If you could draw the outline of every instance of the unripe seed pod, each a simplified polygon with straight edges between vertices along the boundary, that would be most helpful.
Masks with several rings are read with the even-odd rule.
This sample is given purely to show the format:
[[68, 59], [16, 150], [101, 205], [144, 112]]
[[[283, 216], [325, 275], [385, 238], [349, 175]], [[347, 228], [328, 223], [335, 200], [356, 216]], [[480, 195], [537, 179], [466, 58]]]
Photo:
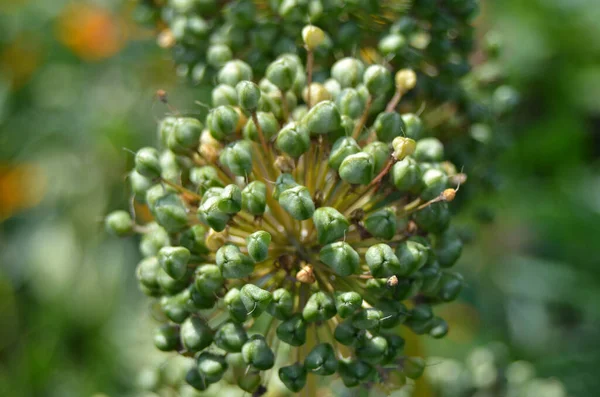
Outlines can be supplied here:
[[205, 381], [209, 383], [215, 383], [220, 381], [228, 366], [224, 356], [218, 355], [213, 353], [203, 352], [197, 359], [198, 371]]
[[306, 25], [302, 30], [302, 36], [304, 43], [306, 47], [309, 51], [313, 51], [325, 41], [325, 34], [321, 28], [311, 25]]
[[328, 163], [331, 168], [338, 171], [340, 166], [344, 159], [350, 155], [360, 153], [360, 147], [353, 138], [349, 137], [343, 137], [336, 140], [331, 150]]
[[158, 127], [158, 136], [159, 140], [163, 147], [167, 147], [167, 142], [169, 138], [172, 134], [174, 130], [175, 125], [177, 121], [177, 117], [168, 116], [161, 120]]
[[144, 257], [151, 257], [157, 254], [160, 249], [164, 246], [170, 245], [170, 239], [167, 231], [156, 223], [151, 223], [147, 226], [150, 231], [143, 235], [140, 243], [140, 251]]
[[134, 195], [136, 200], [141, 203], [145, 203], [145, 197], [146, 193], [153, 185], [152, 179], [144, 176], [134, 170], [130, 172], [128, 178], [130, 183], [131, 189]]
[[183, 346], [190, 352], [197, 352], [203, 350], [211, 344], [213, 340], [213, 332], [205, 321], [198, 317], [190, 317], [182, 323], [180, 334]]
[[160, 265], [156, 257], [148, 257], [139, 262], [136, 268], [136, 277], [141, 286], [151, 290], [159, 290], [160, 286], [157, 280], [158, 272], [160, 268]]
[[241, 176], [247, 176], [252, 170], [252, 152], [250, 142], [240, 140], [227, 145], [222, 151], [220, 155], [219, 160], [222, 164], [229, 168], [234, 175]]
[[456, 231], [449, 229], [442, 234], [436, 237], [434, 247], [436, 258], [440, 266], [446, 268], [453, 266], [461, 255], [463, 244], [461, 239]]
[[370, 95], [375, 96], [383, 95], [391, 88], [392, 84], [392, 78], [390, 72], [384, 67], [380, 65], [370, 65], [365, 71], [363, 77], [363, 81]]
[[365, 258], [372, 275], [377, 278], [386, 277], [390, 277], [394, 275], [400, 275], [406, 273], [407, 267], [401, 264], [391, 247], [385, 244], [377, 244], [370, 247], [367, 251]]
[[313, 294], [308, 300], [302, 312], [302, 316], [306, 322], [310, 322], [325, 321], [336, 315], [335, 301], [331, 296], [323, 292], [320, 291]]
[[[271, 113], [261, 112], [257, 112], [257, 118], [262, 131], [264, 137], [266, 141], [270, 141], [272, 137], [276, 135], [279, 130], [279, 124], [275, 116]], [[255, 124], [253, 119], [249, 118], [243, 130], [243, 134], [245, 138], [251, 140], [255, 142], [260, 142], [260, 138]]]
[[411, 379], [417, 379], [421, 377], [423, 373], [426, 366], [425, 362], [422, 358], [418, 357], [409, 357], [404, 360], [403, 365], [403, 371], [406, 376]]
[[411, 156], [415, 152], [417, 144], [413, 139], [398, 136], [398, 137], [394, 138], [392, 142], [392, 146], [394, 150], [393, 154], [392, 154], [395, 159], [399, 161], [404, 160], [407, 156]]
[[429, 333], [431, 336], [437, 339], [440, 339], [444, 337], [448, 334], [449, 328], [448, 323], [443, 319], [439, 317], [435, 317], [433, 325]]
[[237, 353], [241, 352], [243, 345], [248, 341], [248, 337], [243, 325], [232, 322], [227, 322], [220, 327], [216, 333], [214, 338], [216, 346], [230, 353]]
[[352, 325], [358, 329], [369, 330], [373, 330], [377, 331], [381, 325], [382, 320], [385, 316], [381, 310], [374, 308], [369, 308], [362, 310], [353, 315], [352, 320]]
[[337, 326], [334, 332], [334, 336], [335, 340], [344, 345], [349, 346], [355, 346], [365, 335], [365, 330], [354, 327], [351, 320], [346, 320]]
[[191, 368], [186, 372], [185, 381], [186, 383], [195, 389], [199, 391], [205, 391], [210, 385], [207, 379], [199, 373], [198, 368], [195, 366]]
[[203, 166], [201, 167], [196, 167], [190, 170], [190, 180], [194, 185], [198, 186], [198, 190], [202, 195], [209, 189], [215, 187], [224, 187], [224, 185], [219, 179], [217, 170], [211, 166]]
[[238, 386], [244, 391], [250, 393], [255, 393], [260, 392], [261, 387], [262, 379], [259, 373], [253, 373], [251, 372], [238, 379]]
[[355, 274], [358, 270], [360, 258], [357, 252], [348, 244], [344, 242], [335, 242], [337, 243], [332, 243], [325, 246], [320, 250], [319, 257], [320, 261], [327, 265], [339, 275], [343, 277]]
[[377, 364], [381, 362], [385, 357], [387, 353], [388, 349], [388, 343], [385, 337], [379, 336], [375, 336], [371, 338], [366, 338], [358, 345], [356, 349], [356, 353], [357, 357], [371, 364]]
[[396, 255], [405, 270], [404, 275], [411, 274], [423, 267], [427, 261], [428, 255], [428, 248], [414, 241], [404, 241], [397, 246], [396, 251]]
[[274, 354], [267, 344], [263, 336], [261, 335], [255, 334], [245, 343], [242, 349], [242, 356], [246, 364], [250, 365], [258, 370], [267, 370], [273, 367], [275, 359]]
[[310, 134], [330, 134], [340, 129], [341, 125], [341, 116], [335, 104], [331, 101], [322, 101], [313, 106], [309, 111], [302, 119], [300, 123], [310, 131]]
[[[365, 69], [364, 64], [359, 60], [355, 58], [343, 58], [334, 64], [331, 69], [331, 76], [340, 84], [341, 88], [356, 87], [362, 80]], [[332, 94], [336, 95], [332, 91]]]
[[182, 279], [187, 272], [187, 265], [191, 255], [189, 250], [184, 247], [162, 247], [158, 253], [158, 259], [161, 266], [167, 274], [175, 279]]
[[447, 229], [450, 223], [451, 215], [446, 202], [439, 202], [438, 203], [434, 203], [420, 210], [414, 214], [414, 219], [419, 228], [434, 233], [440, 233]]
[[400, 114], [396, 112], [383, 112], [378, 115], [373, 125], [373, 127], [379, 140], [385, 142], [390, 142], [396, 138], [405, 135], [405, 124]]
[[374, 175], [374, 160], [371, 154], [363, 152], [360, 152], [346, 157], [339, 166], [339, 175], [341, 179], [350, 184], [368, 185], [373, 179]]
[[151, 147], [146, 147], [139, 150], [138, 151], [135, 156], [135, 170], [140, 174], [147, 177], [152, 179], [160, 177], [161, 172], [161, 168], [159, 158], [159, 154], [157, 150]]
[[289, 123], [281, 129], [277, 136], [276, 143], [277, 148], [292, 157], [297, 158], [299, 157], [309, 149], [310, 145], [310, 136], [309, 131], [304, 125], [293, 123]]
[[218, 73], [218, 82], [222, 84], [226, 84], [235, 87], [240, 81], [247, 80], [251, 81], [253, 78], [252, 68], [246, 63], [242, 61], [238, 60], [232, 60], [225, 63]]
[[398, 33], [394, 33], [388, 35], [384, 37], [379, 41], [378, 48], [380, 52], [384, 55], [395, 55], [400, 53], [408, 44], [406, 38], [402, 35]]
[[213, 309], [216, 303], [217, 298], [214, 294], [208, 295], [204, 295], [196, 289], [194, 284], [191, 284], [188, 289], [190, 293], [190, 298], [189, 302], [190, 306], [190, 310], [202, 310]]
[[452, 272], [448, 272], [443, 274], [442, 278], [440, 281], [438, 297], [447, 303], [456, 299], [462, 290], [464, 286], [464, 281], [463, 277], [458, 273]]
[[364, 226], [369, 233], [375, 237], [390, 240], [395, 236], [398, 228], [397, 223], [396, 214], [393, 208], [387, 207], [375, 212], [366, 217], [364, 221]]
[[201, 204], [197, 213], [199, 219], [214, 230], [220, 232], [224, 230], [231, 218], [231, 215], [218, 209], [221, 198], [217, 195], [215, 196], [209, 197]]
[[336, 98], [340, 93], [342, 89], [341, 85], [340, 84], [336, 79], [332, 78], [330, 78], [323, 83], [323, 85], [327, 90], [330, 94], [332, 98]]
[[297, 73], [297, 64], [287, 57], [280, 57], [268, 66], [265, 75], [267, 79], [281, 90], [284, 91], [291, 89], [296, 79]]
[[216, 263], [220, 270], [223, 277], [227, 279], [237, 279], [249, 276], [254, 270], [254, 263], [250, 257], [242, 253], [236, 245], [230, 244], [220, 247], [216, 254]]
[[206, 56], [208, 64], [216, 68], [222, 67], [222, 66], [233, 58], [233, 54], [231, 50], [227, 45], [221, 44], [214, 44], [208, 47]]
[[178, 232], [187, 227], [188, 222], [187, 211], [180, 197], [175, 194], [170, 194], [160, 198], [152, 206], [151, 210], [156, 220], [163, 228], [169, 232]]
[[407, 309], [401, 302], [394, 300], [382, 300], [377, 304], [377, 308], [383, 312], [384, 316], [380, 324], [382, 328], [386, 329], [390, 329], [395, 327], [399, 324], [405, 321], [409, 313]]
[[336, 358], [335, 352], [331, 344], [327, 343], [322, 343], [315, 346], [307, 356], [305, 360], [304, 366], [306, 370], [318, 375], [325, 376], [332, 375], [338, 370], [338, 362]]
[[286, 190], [290, 189], [294, 187], [299, 186], [295, 181], [292, 175], [287, 173], [283, 173], [278, 177], [276, 181], [275, 186], [273, 193], [273, 198], [278, 200], [281, 194]]
[[229, 214], [233, 214], [239, 212], [242, 207], [242, 197], [241, 190], [238, 186], [234, 184], [230, 184], [224, 188], [220, 194], [219, 198], [218, 207], [219, 210]]
[[281, 320], [285, 320], [289, 318], [293, 313], [294, 301], [291, 293], [287, 290], [283, 288], [279, 288], [273, 292], [273, 299], [267, 308], [267, 312], [277, 319]]
[[267, 259], [268, 255], [268, 251], [271, 240], [271, 236], [268, 232], [264, 231], [258, 231], [253, 233], [246, 238], [248, 252], [253, 261], [258, 263], [263, 261]]
[[405, 136], [412, 139], [417, 140], [421, 138], [423, 133], [423, 125], [421, 119], [415, 114], [410, 113], [402, 115], [402, 119], [404, 123], [404, 128]]
[[383, 365], [389, 364], [394, 362], [396, 358], [400, 355], [405, 345], [405, 340], [401, 337], [397, 335], [392, 334], [390, 335], [385, 335], [388, 342], [388, 349], [387, 353], [381, 363]]
[[293, 392], [297, 392], [301, 391], [304, 387], [306, 383], [306, 370], [300, 363], [296, 363], [288, 366], [281, 367], [278, 372], [279, 377], [282, 382], [289, 390]]
[[361, 307], [363, 300], [360, 294], [354, 291], [345, 292], [336, 294], [335, 299], [336, 305], [336, 309], [341, 318], [346, 318], [353, 314], [357, 310]]
[[242, 109], [250, 111], [254, 111], [257, 107], [261, 96], [260, 88], [254, 83], [250, 81], [240, 81], [236, 86], [236, 90], [239, 104]]
[[224, 285], [224, 280], [222, 275], [219, 269], [216, 265], [208, 264], [204, 264], [197, 268], [195, 273], [194, 280], [196, 290], [202, 294], [206, 295], [210, 295], [215, 293]]
[[313, 213], [313, 220], [317, 233], [317, 241], [322, 245], [330, 243], [344, 236], [350, 225], [350, 222], [338, 211], [332, 207], [320, 207]]
[[438, 162], [443, 160], [444, 156], [444, 148], [442, 143], [436, 138], [424, 138], [417, 141], [416, 146], [414, 153], [414, 158], [419, 161], [428, 162]]
[[187, 285], [188, 281], [185, 277], [182, 279], [178, 280], [171, 277], [161, 268], [159, 267], [157, 274], [157, 281], [159, 285], [163, 295], [173, 295], [177, 294], [185, 289]]
[[261, 215], [265, 212], [266, 206], [266, 185], [259, 181], [253, 181], [246, 186], [242, 191], [242, 208], [247, 212], [253, 215]]
[[258, 317], [268, 306], [272, 299], [272, 295], [271, 293], [256, 286], [251, 284], [247, 284], [242, 287], [240, 292], [242, 301], [246, 309], [248, 314], [254, 317]]
[[280, 204], [294, 219], [301, 220], [306, 220], [313, 216], [315, 210], [315, 206], [309, 191], [308, 188], [300, 185], [286, 190], [281, 193], [278, 200]]
[[297, 314], [289, 319], [284, 321], [277, 327], [276, 332], [277, 335], [280, 340], [290, 345], [295, 346], [302, 346], [306, 341], [306, 324], [301, 315]]
[[160, 306], [163, 312], [171, 321], [175, 323], [180, 324], [189, 317], [190, 313], [189, 301], [191, 296], [188, 290], [184, 289], [184, 290], [172, 296], [163, 296], [160, 300]]
[[229, 313], [230, 319], [236, 322], [240, 323], [244, 322], [247, 318], [248, 312], [242, 300], [241, 296], [241, 292], [236, 288], [231, 288], [224, 297], [223, 300], [227, 309]]
[[360, 360], [341, 360], [339, 364], [339, 372], [346, 387], [353, 387], [357, 385], [362, 381], [366, 381], [368, 379], [372, 377], [375, 370], [371, 365], [364, 361]]
[[155, 331], [154, 338], [154, 343], [157, 348], [162, 351], [171, 351], [176, 349], [179, 345], [179, 326], [167, 324], [162, 326]]
[[427, 295], [435, 294], [438, 289], [439, 284], [442, 277], [442, 273], [437, 262], [432, 263], [434, 264], [424, 266], [419, 272], [422, 276], [423, 280], [423, 283], [421, 288], [421, 292]]
[[404, 93], [412, 89], [416, 86], [417, 81], [417, 77], [415, 72], [411, 69], [403, 69], [396, 72], [395, 78], [396, 90], [399, 92]]
[[173, 136], [177, 144], [185, 148], [194, 149], [198, 147], [200, 139], [201, 134], [204, 127], [202, 123], [198, 120], [194, 118], [179, 118], [176, 123], [174, 129]]
[[206, 119], [206, 123], [212, 137], [218, 140], [223, 139], [232, 134], [236, 131], [240, 118], [239, 114], [233, 106], [218, 106], [210, 111]]
[[448, 185], [448, 178], [446, 174], [442, 171], [435, 168], [431, 168], [426, 171], [423, 175], [422, 180], [422, 185], [424, 186], [424, 190], [421, 193], [421, 198], [426, 201], [428, 201], [439, 197], [446, 189]]
[[130, 214], [128, 212], [121, 210], [110, 213], [105, 220], [105, 227], [108, 232], [116, 236], [122, 237], [129, 234], [133, 232], [134, 224]]
[[374, 174], [377, 175], [381, 172], [387, 163], [390, 159], [391, 151], [388, 144], [378, 141], [374, 141], [369, 144], [363, 148], [364, 152], [369, 154], [373, 157], [374, 161]]
[[[332, 99], [332, 95], [322, 84], [313, 82], [310, 86], [310, 96], [311, 94], [310, 102], [312, 106], [323, 101], [327, 101]], [[304, 87], [302, 93], [302, 97], [305, 102], [308, 103], [308, 91], [309, 93], [308, 87]], [[299, 119], [298, 117], [294, 117], [294, 119]]]
[[342, 90], [336, 98], [336, 103], [342, 115], [346, 115], [353, 119], [357, 119], [363, 114], [366, 104], [366, 100], [363, 95], [359, 94], [358, 90], [351, 88], [347, 88]]
[[392, 173], [392, 180], [397, 189], [401, 191], [413, 191], [419, 188], [421, 185], [422, 170], [419, 164], [412, 158], [409, 157], [397, 162], [393, 165], [391, 175]]
[[419, 304], [412, 309], [406, 321], [406, 325], [412, 329], [415, 333], [422, 334], [429, 332], [433, 323], [434, 315], [432, 311], [430, 306], [425, 304]]

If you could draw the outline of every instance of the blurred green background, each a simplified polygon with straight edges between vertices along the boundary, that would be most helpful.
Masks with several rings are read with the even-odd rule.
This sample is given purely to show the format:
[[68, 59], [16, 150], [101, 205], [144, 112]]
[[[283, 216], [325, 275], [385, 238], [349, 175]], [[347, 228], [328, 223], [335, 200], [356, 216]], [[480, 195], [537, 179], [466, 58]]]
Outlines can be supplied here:
[[[177, 80], [168, 55], [156, 47], [152, 32], [142, 29], [131, 20], [132, 8], [124, 1], [0, 0], [0, 396], [89, 396], [100, 393], [112, 396], [135, 395], [137, 373], [141, 367], [165, 359], [151, 347], [149, 304], [133, 283], [137, 255], [135, 242], [106, 237], [101, 222], [108, 210], [127, 206], [124, 178], [133, 156], [127, 151], [154, 142], [156, 120], [167, 111], [153, 97], [158, 88], [167, 90], [174, 105], [189, 112], [202, 111], [193, 101], [206, 99], [206, 91]], [[426, 354], [463, 360], [475, 348], [500, 340], [507, 358], [531, 361], [540, 376], [560, 379], [570, 396], [595, 396], [600, 387], [596, 369], [600, 366], [600, 148], [600, 9], [596, 0], [505, 0], [484, 2], [477, 24], [482, 33], [491, 29], [502, 33], [506, 47], [502, 61], [509, 81], [521, 92], [522, 101], [510, 129], [511, 140], [498, 163], [501, 178], [496, 193], [480, 196], [465, 212], [464, 223], [472, 228], [474, 238], [459, 265], [469, 284], [460, 301], [442, 308], [453, 329], [444, 341], [428, 341]], [[472, 214], [488, 217], [493, 208], [493, 222], [474, 224]]]

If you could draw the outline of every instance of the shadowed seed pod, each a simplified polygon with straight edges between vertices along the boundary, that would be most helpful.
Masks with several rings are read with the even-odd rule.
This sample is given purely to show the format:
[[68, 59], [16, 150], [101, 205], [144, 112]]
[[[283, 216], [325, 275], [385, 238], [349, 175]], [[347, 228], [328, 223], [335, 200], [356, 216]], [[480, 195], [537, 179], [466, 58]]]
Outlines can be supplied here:
[[[269, 377], [274, 374], [293, 393], [307, 388], [313, 396], [319, 377], [338, 375], [347, 387], [370, 387], [392, 372], [410, 380], [421, 376], [427, 364], [423, 359], [404, 355], [402, 333], [409, 332], [439, 338], [446, 335], [450, 326], [433, 312], [436, 305], [456, 299], [465, 284], [461, 275], [450, 270], [463, 250], [460, 235], [451, 224], [451, 208], [466, 174], [457, 174], [455, 143], [433, 132], [463, 130], [474, 118], [465, 113], [471, 103], [459, 82], [470, 43], [445, 43], [434, 27], [438, 11], [407, 1], [382, 28], [389, 31], [371, 58], [331, 57], [331, 46], [342, 52], [353, 35], [352, 21], [357, 20], [359, 7], [348, 5], [344, 11], [316, 0], [312, 25], [300, 24], [295, 36], [279, 33], [279, 27], [265, 22], [276, 1], [259, 5], [241, 0], [227, 5], [209, 1], [169, 1], [162, 11], [176, 38], [179, 63], [209, 62], [219, 84], [212, 90], [213, 106], [203, 122], [170, 115], [159, 124], [159, 148], [143, 148], [136, 154], [132, 182], [133, 194], [147, 206], [155, 221], [145, 225], [136, 224], [132, 215], [120, 210], [106, 217], [106, 228], [117, 235], [142, 234], [140, 249], [144, 257], [136, 271], [142, 291], [159, 301], [165, 323], [155, 333], [155, 344], [162, 351], [176, 351], [193, 363], [185, 378], [191, 387], [204, 391], [216, 383], [231, 382], [244, 391], [260, 393], [273, 387]], [[460, 17], [439, 31], [459, 27], [468, 31], [472, 0], [448, 3], [449, 10], [439, 10]], [[351, 16], [338, 32], [315, 22], [328, 13]], [[306, 19], [302, 6], [285, 8], [283, 1], [275, 13], [285, 20]], [[434, 75], [405, 65], [421, 65], [424, 60], [445, 77], [442, 89], [431, 85]], [[194, 16], [214, 16], [212, 28], [202, 31]], [[241, 51], [248, 38], [259, 51], [253, 56]], [[391, 2], [383, 1], [375, 10], [391, 10]], [[456, 37], [470, 36], [470, 32], [457, 31]], [[419, 51], [405, 51], [412, 45]]]

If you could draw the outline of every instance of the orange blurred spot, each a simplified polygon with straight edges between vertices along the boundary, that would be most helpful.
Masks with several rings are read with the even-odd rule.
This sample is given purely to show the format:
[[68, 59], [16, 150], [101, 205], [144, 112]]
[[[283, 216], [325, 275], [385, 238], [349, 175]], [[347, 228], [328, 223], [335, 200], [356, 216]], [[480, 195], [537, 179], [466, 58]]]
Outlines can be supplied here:
[[141, 224], [145, 224], [150, 222], [154, 219], [147, 205], [145, 204], [141, 204], [137, 202], [134, 202], [134, 207], [136, 215], [137, 222]]
[[57, 22], [57, 32], [58, 40], [81, 58], [87, 61], [95, 61], [109, 58], [122, 49], [125, 43], [125, 26], [118, 16], [103, 8], [89, 4], [75, 4], [65, 8]]
[[46, 189], [46, 179], [42, 169], [38, 166], [33, 164], [23, 164], [14, 166], [0, 165], [0, 221], [7, 219], [16, 213], [25, 209], [33, 207], [40, 203]]
[[12, 88], [17, 89], [27, 82], [40, 64], [41, 52], [40, 47], [34, 37], [27, 35], [21, 35], [7, 45], [0, 55], [0, 69], [7, 72], [11, 80]]

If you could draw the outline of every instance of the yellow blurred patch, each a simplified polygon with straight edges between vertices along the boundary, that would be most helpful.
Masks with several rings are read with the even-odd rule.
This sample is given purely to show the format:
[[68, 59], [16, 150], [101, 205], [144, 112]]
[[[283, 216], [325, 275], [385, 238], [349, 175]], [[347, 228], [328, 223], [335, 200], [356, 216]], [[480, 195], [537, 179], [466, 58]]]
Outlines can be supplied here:
[[79, 57], [87, 61], [96, 61], [108, 58], [119, 52], [125, 44], [125, 25], [120, 17], [103, 8], [89, 4], [75, 4], [65, 8], [58, 19], [56, 29], [57, 39]]
[[32, 164], [10, 165], [0, 165], [0, 221], [10, 218], [12, 215], [25, 209], [33, 207], [40, 203], [46, 190], [46, 178], [43, 171], [39, 166]]
[[449, 305], [440, 307], [439, 312], [436, 314], [445, 319], [451, 326], [450, 331], [446, 338], [454, 342], [461, 343], [468, 343], [473, 341], [480, 327], [480, 317], [479, 313], [475, 307], [463, 302], [457, 301]]

